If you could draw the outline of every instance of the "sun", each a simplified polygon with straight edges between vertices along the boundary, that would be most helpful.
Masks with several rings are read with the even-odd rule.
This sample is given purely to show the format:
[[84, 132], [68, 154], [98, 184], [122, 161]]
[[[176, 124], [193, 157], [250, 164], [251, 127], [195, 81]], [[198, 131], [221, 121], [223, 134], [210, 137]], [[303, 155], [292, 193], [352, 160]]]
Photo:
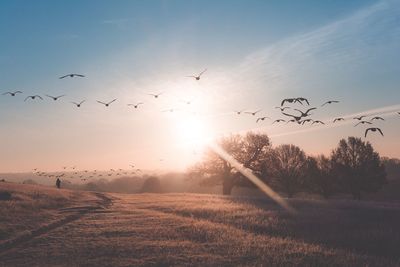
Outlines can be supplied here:
[[210, 130], [206, 125], [205, 121], [198, 117], [194, 115], [182, 114], [176, 118], [176, 135], [181, 145], [187, 148], [194, 149], [198, 149], [202, 148], [207, 145], [211, 138], [211, 134]]

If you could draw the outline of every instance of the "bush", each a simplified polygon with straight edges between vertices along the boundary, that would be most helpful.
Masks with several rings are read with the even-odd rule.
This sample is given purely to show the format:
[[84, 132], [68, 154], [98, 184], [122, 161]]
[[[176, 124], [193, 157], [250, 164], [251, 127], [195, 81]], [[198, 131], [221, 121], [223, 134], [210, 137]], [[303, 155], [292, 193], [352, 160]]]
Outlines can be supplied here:
[[0, 191], [0, 200], [10, 200], [12, 196], [12, 194], [10, 192], [6, 191]]
[[144, 182], [142, 186], [141, 192], [146, 193], [159, 193], [162, 191], [161, 188], [161, 184], [160, 180], [156, 177], [148, 177]]

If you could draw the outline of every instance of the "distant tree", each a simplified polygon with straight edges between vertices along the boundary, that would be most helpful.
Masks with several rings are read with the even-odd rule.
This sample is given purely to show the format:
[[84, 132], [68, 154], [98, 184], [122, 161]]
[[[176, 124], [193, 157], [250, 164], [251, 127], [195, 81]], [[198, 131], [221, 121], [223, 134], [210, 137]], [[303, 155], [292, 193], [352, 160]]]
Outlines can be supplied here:
[[0, 191], [0, 200], [2, 201], [6, 200], [10, 200], [12, 196], [12, 193], [7, 191]]
[[[244, 167], [252, 170], [257, 175], [262, 176], [265, 174], [266, 162], [271, 149], [269, 137], [265, 134], [261, 134], [250, 132], [245, 135], [241, 135], [237, 134], [222, 138], [217, 143], [224, 151], [241, 163]], [[231, 163], [226, 161], [222, 157], [209, 148], [205, 153], [203, 160], [190, 169], [191, 177], [196, 177], [202, 179], [202, 184], [211, 185], [222, 184], [222, 190], [224, 195], [230, 195], [233, 188], [238, 185], [250, 185], [251, 183], [236, 170]]]
[[161, 183], [158, 177], [151, 176], [145, 179], [142, 187], [141, 192], [146, 193], [161, 193], [162, 191]]
[[307, 171], [307, 157], [304, 151], [298, 147], [294, 145], [285, 144], [277, 147], [273, 150], [272, 156], [272, 160], [270, 168], [270, 174], [272, 177], [273, 184], [278, 190], [286, 193], [289, 197], [293, 197], [295, 193], [299, 192], [304, 184]]
[[24, 184], [37, 185], [38, 183], [32, 179], [27, 179], [22, 182]]
[[333, 173], [331, 160], [327, 156], [322, 155], [315, 157], [308, 157], [307, 162], [308, 165], [307, 170], [307, 174], [306, 189], [310, 192], [317, 193], [321, 195], [325, 198], [330, 198], [336, 190], [337, 186], [337, 182], [336, 177]]
[[394, 158], [382, 157], [381, 159], [387, 173], [387, 179], [390, 180], [395, 180], [400, 181], [400, 159]]
[[376, 153], [369, 142], [363, 142], [360, 138], [350, 137], [347, 140], [341, 139], [338, 146], [331, 154], [333, 171], [338, 177], [340, 179], [341, 185], [345, 192], [351, 193], [354, 199], [361, 199], [362, 192], [377, 192], [386, 182], [386, 173], [383, 165], [377, 152]]

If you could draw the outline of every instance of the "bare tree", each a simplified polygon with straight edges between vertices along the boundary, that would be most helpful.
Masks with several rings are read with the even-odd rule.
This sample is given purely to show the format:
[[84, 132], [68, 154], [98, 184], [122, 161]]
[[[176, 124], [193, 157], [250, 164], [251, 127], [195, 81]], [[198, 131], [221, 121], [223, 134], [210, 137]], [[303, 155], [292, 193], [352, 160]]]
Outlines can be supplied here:
[[[268, 158], [268, 154], [270, 150], [270, 142], [269, 137], [265, 134], [261, 134], [250, 132], [245, 135], [241, 135], [237, 134], [222, 138], [217, 143], [223, 150], [238, 161], [246, 168], [248, 168], [259, 175], [265, 172], [265, 159]], [[250, 184], [231, 164], [222, 158], [211, 149], [208, 149], [206, 152], [202, 161], [190, 169], [191, 175], [202, 179], [202, 183], [210, 185], [222, 184], [223, 195], [230, 195], [234, 186], [241, 185], [248, 185]]]
[[350, 137], [346, 140], [342, 139], [339, 143], [338, 147], [332, 152], [332, 164], [334, 172], [339, 178], [344, 191], [351, 193], [354, 199], [361, 199], [361, 192], [377, 192], [386, 182], [386, 174], [385, 169], [380, 159], [379, 155], [373, 148], [369, 142], [363, 142], [360, 138]]
[[273, 182], [274, 186], [280, 191], [285, 192], [289, 197], [293, 197], [295, 193], [299, 192], [301, 188], [304, 183], [304, 179], [307, 171], [307, 159], [306, 155], [303, 150], [298, 147], [294, 145], [285, 144], [277, 147], [273, 150], [272, 162], [270, 172]]

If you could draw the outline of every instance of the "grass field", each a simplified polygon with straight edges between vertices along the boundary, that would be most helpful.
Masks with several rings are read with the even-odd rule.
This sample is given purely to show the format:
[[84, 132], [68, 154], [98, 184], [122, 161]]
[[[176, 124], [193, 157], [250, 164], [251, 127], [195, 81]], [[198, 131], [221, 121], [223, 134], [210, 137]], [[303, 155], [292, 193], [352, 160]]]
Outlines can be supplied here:
[[[290, 204], [297, 210], [296, 214], [290, 214], [266, 198], [223, 197], [218, 195], [186, 194], [101, 194], [50, 189], [45, 187], [0, 184], [0, 190], [10, 190], [20, 198], [10, 201], [0, 201], [1, 216], [1, 227], [13, 234], [7, 234], [8, 243], [0, 246], [0, 265], [5, 266], [149, 266], [153, 265], [244, 266], [400, 266], [400, 206], [396, 204], [373, 202], [299, 200], [290, 200]], [[23, 238], [19, 238], [21, 231], [30, 232]], [[35, 198], [33, 194], [40, 194], [42, 198]], [[20, 208], [12, 210], [12, 205]]]

